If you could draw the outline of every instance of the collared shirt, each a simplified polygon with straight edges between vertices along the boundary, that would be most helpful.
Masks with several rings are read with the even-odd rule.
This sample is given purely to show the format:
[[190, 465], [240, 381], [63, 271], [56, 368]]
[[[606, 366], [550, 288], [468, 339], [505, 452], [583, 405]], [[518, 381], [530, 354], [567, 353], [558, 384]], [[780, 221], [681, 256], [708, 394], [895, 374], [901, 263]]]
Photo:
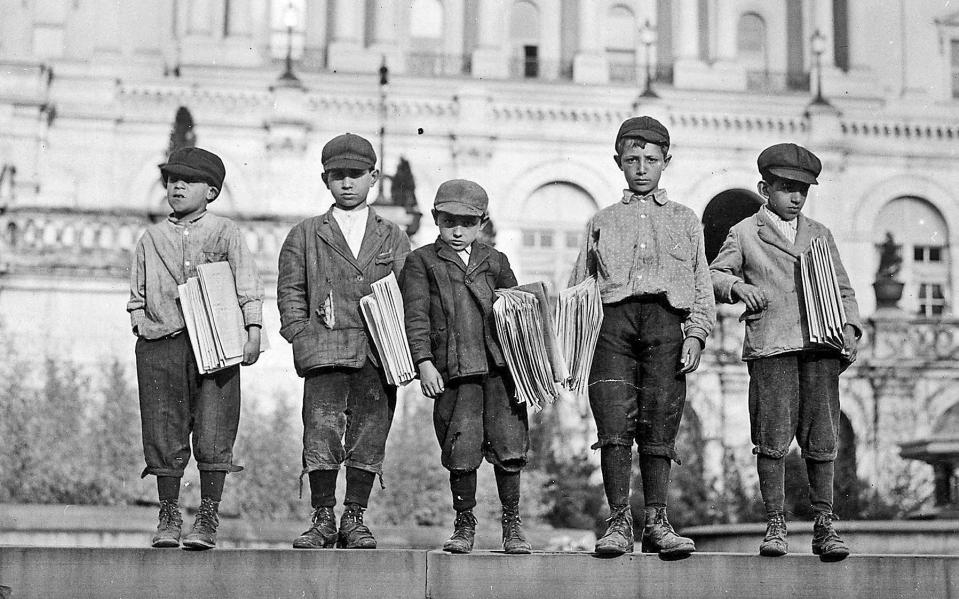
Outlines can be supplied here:
[[761, 208], [769, 221], [784, 237], [792, 243], [795, 243], [798, 227], [798, 218], [788, 221], [784, 220], [764, 204]]
[[469, 265], [471, 246], [465, 248], [457, 253], [461, 260], [463, 261], [464, 265]]
[[187, 278], [197, 276], [196, 265], [228, 260], [234, 273], [238, 300], [243, 313], [245, 325], [262, 325], [263, 288], [254, 259], [245, 242], [238, 226], [229, 219], [205, 212], [188, 220], [178, 221], [171, 217], [148, 227], [137, 244], [131, 270], [131, 291], [127, 309], [131, 317], [131, 323], [138, 335], [147, 339], [156, 339], [182, 331], [185, 326], [178, 302], [178, 285], [185, 283]]
[[687, 207], [669, 200], [665, 190], [659, 189], [643, 197], [625, 189], [622, 200], [598, 212], [587, 222], [585, 239], [572, 273], [570, 285], [576, 284], [595, 274], [599, 283], [603, 304], [611, 304], [633, 297], [649, 295], [664, 295], [673, 308], [687, 313], [684, 324], [685, 334], [705, 341], [715, 321], [715, 308], [709, 271], [705, 258], [702, 226], [694, 212]]
[[340, 228], [353, 254], [354, 258], [358, 257], [364, 236], [370, 207], [366, 206], [362, 208], [353, 210], [344, 210], [334, 205], [332, 208], [332, 215]]

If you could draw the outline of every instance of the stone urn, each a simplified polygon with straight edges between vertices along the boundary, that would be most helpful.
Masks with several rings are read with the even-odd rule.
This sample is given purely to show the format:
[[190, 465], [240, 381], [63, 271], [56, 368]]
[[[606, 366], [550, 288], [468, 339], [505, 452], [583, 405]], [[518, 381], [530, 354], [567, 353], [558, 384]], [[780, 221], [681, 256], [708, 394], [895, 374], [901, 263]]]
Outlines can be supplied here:
[[872, 285], [875, 293], [876, 303], [876, 308], [897, 308], [897, 302], [901, 299], [904, 287], [904, 283], [895, 279], [888, 278], [876, 280]]

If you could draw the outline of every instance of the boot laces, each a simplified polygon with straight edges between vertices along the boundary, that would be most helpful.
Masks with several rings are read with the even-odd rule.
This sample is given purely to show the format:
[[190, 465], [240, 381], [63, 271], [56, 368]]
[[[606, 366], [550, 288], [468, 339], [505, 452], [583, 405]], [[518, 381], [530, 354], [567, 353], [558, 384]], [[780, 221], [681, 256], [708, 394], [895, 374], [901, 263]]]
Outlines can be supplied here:
[[364, 525], [363, 519], [365, 510], [366, 509], [358, 505], [352, 505], [344, 511], [343, 516], [345, 520], [361, 525]]
[[780, 536], [786, 534], [786, 523], [782, 514], [777, 514], [770, 517], [767, 524], [767, 530], [766, 537], [771, 537]]
[[605, 520], [609, 528], [616, 530], [627, 536], [630, 528], [629, 520], [630, 506], [628, 505], [627, 505], [612, 509], [610, 517]]
[[211, 500], [202, 500], [196, 514], [196, 527], [202, 530], [215, 530], [218, 523], [218, 518], [216, 512], [216, 503]]
[[161, 526], [172, 526], [182, 524], [182, 517], [179, 511], [178, 502], [169, 500], [165, 500], [160, 502], [159, 520]]

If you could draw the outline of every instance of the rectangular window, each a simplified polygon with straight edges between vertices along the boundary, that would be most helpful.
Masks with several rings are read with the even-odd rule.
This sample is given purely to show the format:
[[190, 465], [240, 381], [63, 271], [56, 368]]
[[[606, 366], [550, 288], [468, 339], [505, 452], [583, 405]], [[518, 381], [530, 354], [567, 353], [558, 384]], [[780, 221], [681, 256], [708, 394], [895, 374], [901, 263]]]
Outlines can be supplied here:
[[920, 283], [918, 294], [919, 306], [918, 315], [930, 318], [943, 316], [945, 312], [946, 302], [943, 283]]
[[940, 246], [924, 246], [918, 245], [913, 247], [913, 258], [916, 263], [939, 263], [943, 261], [943, 248]]
[[552, 231], [540, 231], [540, 241], [539, 245], [543, 248], [552, 248], [554, 244], [553, 245], [554, 237]]
[[527, 45], [523, 47], [524, 53], [524, 78], [537, 78], [539, 73], [538, 56], [538, 47], [534, 45]]
[[950, 40], [951, 58], [950, 64], [951, 68], [952, 92], [952, 98], [959, 98], [959, 39]]
[[579, 247], [580, 243], [580, 233], [576, 232], [567, 232], [565, 236], [566, 240], [566, 247], [571, 249], [575, 249]]
[[535, 247], [536, 243], [536, 236], [535, 232], [531, 231], [522, 231], [522, 245], [525, 247]]

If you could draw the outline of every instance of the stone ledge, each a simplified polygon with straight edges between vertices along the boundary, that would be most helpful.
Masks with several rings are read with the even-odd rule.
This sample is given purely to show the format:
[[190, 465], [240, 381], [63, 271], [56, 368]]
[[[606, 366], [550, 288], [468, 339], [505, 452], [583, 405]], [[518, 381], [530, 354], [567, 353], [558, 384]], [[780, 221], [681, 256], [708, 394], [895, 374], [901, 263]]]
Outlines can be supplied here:
[[359, 551], [223, 550], [192, 552], [178, 550], [21, 547], [0, 546], [0, 586], [11, 587], [12, 597], [342, 597], [487, 598], [534, 597], [583, 597], [624, 598], [801, 597], [885, 598], [914, 597], [959, 598], [959, 556], [854, 555], [840, 563], [823, 563], [811, 555], [789, 555], [778, 559], [745, 554], [697, 553], [687, 559], [667, 562], [654, 555], [633, 554], [606, 560], [585, 552], [544, 553], [516, 557], [483, 550], [469, 555], [451, 555], [438, 551], [392, 550]]

